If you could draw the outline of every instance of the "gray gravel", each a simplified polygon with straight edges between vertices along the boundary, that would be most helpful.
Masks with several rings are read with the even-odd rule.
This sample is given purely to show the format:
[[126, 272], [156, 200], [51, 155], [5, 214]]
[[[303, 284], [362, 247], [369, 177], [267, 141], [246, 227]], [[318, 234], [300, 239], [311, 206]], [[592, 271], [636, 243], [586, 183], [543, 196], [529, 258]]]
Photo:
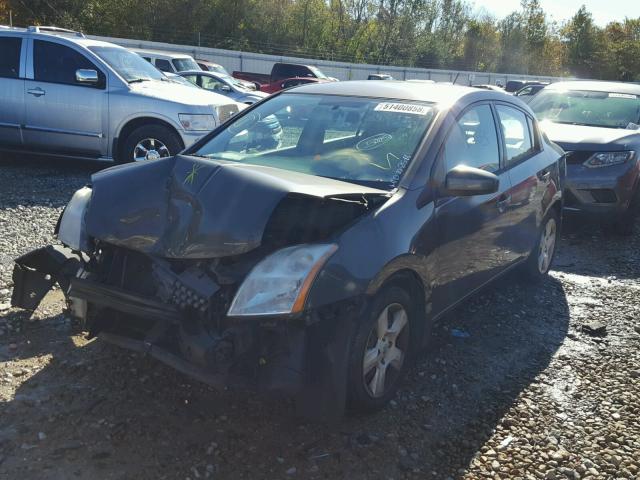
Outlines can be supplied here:
[[433, 344], [422, 356], [398, 396], [386, 410], [374, 415], [348, 418], [339, 425], [300, 425], [291, 419], [289, 401], [228, 392], [221, 395], [145, 357], [84, 338], [62, 315], [62, 293], [53, 291], [30, 322], [23, 313], [2, 306], [10, 297], [12, 258], [51, 241], [51, 233], [60, 212], [74, 190], [86, 184], [94, 167], [57, 161], [20, 163], [0, 160], [0, 479], [134, 478], [243, 478], [520, 479], [640, 479], [640, 234], [630, 238], [607, 237], [596, 227], [573, 224], [563, 238], [553, 274], [540, 285], [529, 285], [512, 274], [458, 308], [438, 327]]

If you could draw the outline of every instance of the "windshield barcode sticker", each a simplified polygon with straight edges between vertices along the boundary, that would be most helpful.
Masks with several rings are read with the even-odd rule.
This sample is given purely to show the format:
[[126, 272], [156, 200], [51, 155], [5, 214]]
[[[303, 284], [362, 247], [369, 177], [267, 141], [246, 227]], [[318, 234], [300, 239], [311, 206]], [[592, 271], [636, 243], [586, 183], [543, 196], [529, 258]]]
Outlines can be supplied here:
[[373, 109], [376, 111], [413, 114], [426, 116], [431, 110], [431, 108], [427, 106], [423, 105], [402, 103], [396, 103], [384, 102], [379, 104]]
[[617, 98], [634, 99], [638, 98], [637, 95], [630, 94], [616, 93], [610, 93], [607, 95], [611, 98]]

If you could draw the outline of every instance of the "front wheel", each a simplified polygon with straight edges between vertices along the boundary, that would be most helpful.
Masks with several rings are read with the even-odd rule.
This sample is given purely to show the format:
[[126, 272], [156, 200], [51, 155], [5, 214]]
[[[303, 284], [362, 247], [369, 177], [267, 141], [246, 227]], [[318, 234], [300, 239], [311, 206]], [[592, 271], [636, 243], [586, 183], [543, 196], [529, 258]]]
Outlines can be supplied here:
[[540, 279], [547, 275], [552, 264], [556, 251], [559, 235], [559, 218], [558, 214], [555, 210], [551, 210], [543, 220], [536, 244], [525, 264], [525, 270], [529, 277], [535, 280]]
[[175, 155], [182, 150], [182, 143], [178, 135], [173, 131], [167, 127], [160, 125], [145, 125], [135, 129], [125, 140], [123, 147], [120, 153], [119, 163], [124, 163], [141, 161], [146, 160], [155, 160]]
[[416, 348], [417, 330], [413, 305], [410, 297], [404, 289], [396, 286], [383, 288], [374, 298], [370, 309], [358, 326], [352, 343], [349, 361], [348, 400], [350, 408], [356, 411], [374, 411], [383, 407], [395, 394], [410, 365]]

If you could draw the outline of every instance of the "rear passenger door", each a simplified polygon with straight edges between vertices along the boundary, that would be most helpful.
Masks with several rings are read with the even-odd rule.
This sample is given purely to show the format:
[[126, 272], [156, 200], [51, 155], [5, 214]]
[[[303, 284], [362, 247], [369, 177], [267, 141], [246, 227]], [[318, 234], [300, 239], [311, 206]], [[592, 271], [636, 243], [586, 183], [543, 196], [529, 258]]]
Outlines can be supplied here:
[[506, 251], [513, 260], [517, 260], [527, 255], [533, 247], [538, 237], [538, 226], [540, 221], [541, 207], [544, 194], [551, 180], [551, 174], [546, 157], [542, 151], [540, 138], [536, 123], [529, 114], [513, 105], [498, 103], [496, 107], [504, 149], [504, 161], [512, 186], [507, 193], [509, 200], [509, 227], [504, 236], [504, 241], [508, 243]]
[[24, 86], [25, 64], [24, 59], [26, 55], [26, 43], [21, 37], [16, 35], [4, 34], [0, 39], [0, 146], [9, 147], [19, 147], [22, 143], [20, 128], [24, 118]]
[[511, 187], [510, 177], [504, 170], [501, 160], [501, 142], [492, 107], [489, 103], [480, 103], [467, 108], [458, 118], [448, 132], [437, 161], [435, 183], [444, 186], [445, 174], [458, 165], [467, 165], [494, 173], [500, 180], [498, 191], [492, 194], [471, 196], [441, 196], [435, 201], [438, 244], [435, 260], [434, 289], [433, 294], [435, 315], [457, 302], [501, 272], [508, 264], [502, 236], [508, 220], [505, 216], [509, 207], [508, 191]]
[[[25, 118], [24, 139], [25, 147], [49, 152], [94, 157], [106, 156], [108, 152], [108, 97], [105, 73], [80, 50], [56, 41], [33, 39], [30, 46], [32, 63], [28, 63], [27, 81], [25, 79]], [[83, 84], [77, 81], [76, 72], [81, 69], [97, 70], [99, 79], [98, 84]]]

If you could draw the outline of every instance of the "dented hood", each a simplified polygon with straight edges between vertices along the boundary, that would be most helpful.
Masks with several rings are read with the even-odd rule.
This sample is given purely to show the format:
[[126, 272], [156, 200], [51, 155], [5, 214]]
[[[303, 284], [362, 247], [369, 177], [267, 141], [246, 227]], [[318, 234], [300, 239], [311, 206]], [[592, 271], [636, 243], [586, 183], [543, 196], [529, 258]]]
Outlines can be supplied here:
[[166, 258], [212, 258], [242, 254], [260, 246], [265, 229], [273, 211], [284, 198], [290, 195], [321, 198], [346, 197], [353, 195], [372, 196], [387, 196], [388, 192], [340, 181], [268, 167], [242, 164], [179, 155], [175, 157], [111, 168], [92, 176], [93, 192], [85, 220], [87, 233], [92, 237], [108, 243]]

